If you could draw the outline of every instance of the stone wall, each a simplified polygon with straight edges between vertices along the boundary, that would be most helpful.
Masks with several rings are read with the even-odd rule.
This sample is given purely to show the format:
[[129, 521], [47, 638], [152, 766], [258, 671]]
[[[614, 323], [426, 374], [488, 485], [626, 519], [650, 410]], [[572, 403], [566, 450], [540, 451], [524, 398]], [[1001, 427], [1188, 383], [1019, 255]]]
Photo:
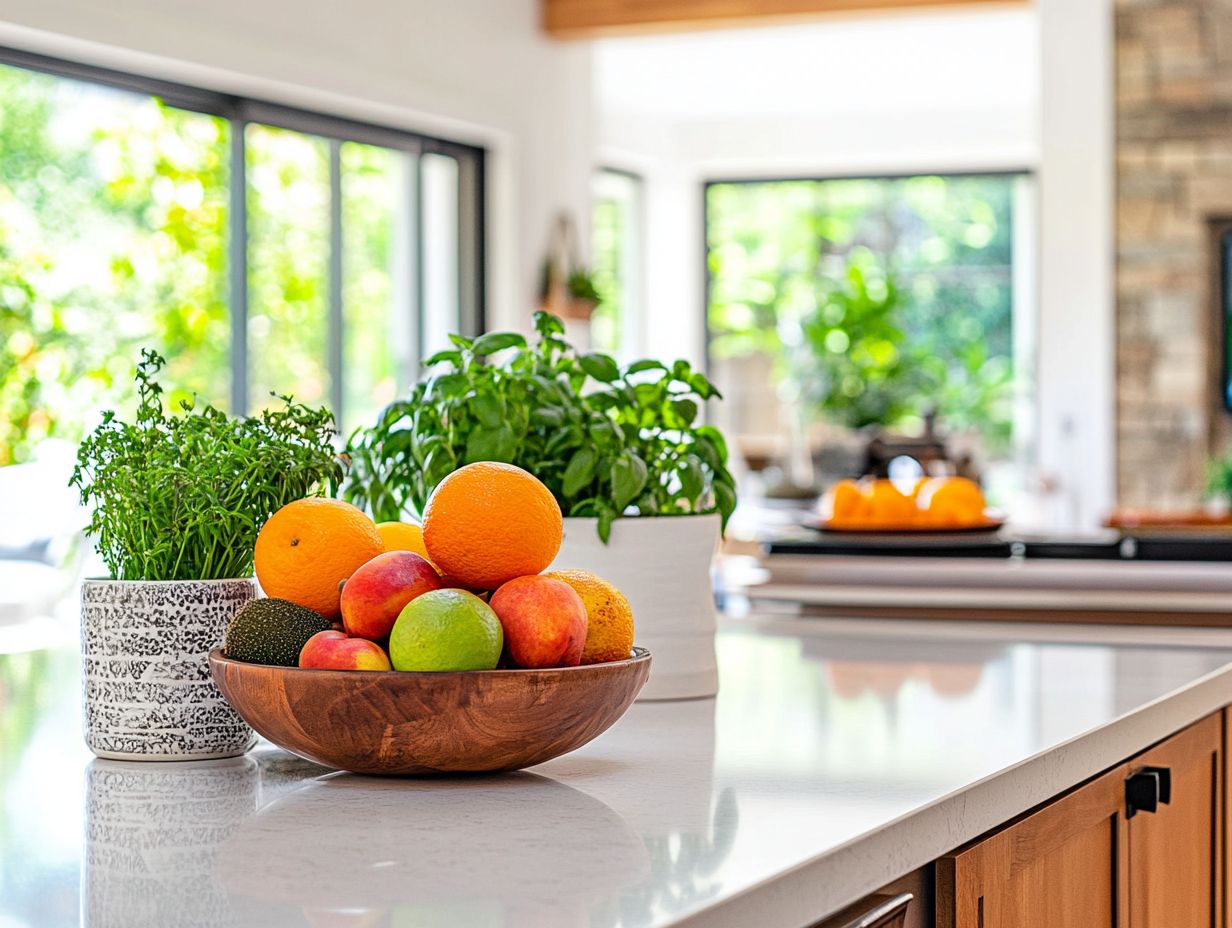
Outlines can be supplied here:
[[1207, 455], [1227, 446], [1232, 429], [1218, 398], [1219, 337], [1215, 302], [1212, 220], [1232, 220], [1232, 0], [1116, 0], [1117, 396], [1118, 497], [1121, 504], [1158, 507], [1192, 505], [1200, 499]]

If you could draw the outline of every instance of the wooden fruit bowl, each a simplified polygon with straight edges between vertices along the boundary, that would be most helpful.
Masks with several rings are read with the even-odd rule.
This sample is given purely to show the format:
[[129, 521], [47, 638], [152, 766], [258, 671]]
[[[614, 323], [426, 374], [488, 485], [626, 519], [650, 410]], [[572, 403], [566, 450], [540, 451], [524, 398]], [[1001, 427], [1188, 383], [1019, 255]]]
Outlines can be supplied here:
[[509, 771], [535, 765], [573, 750], [591, 741], [619, 719], [637, 696], [649, 675], [651, 659], [648, 650], [636, 647], [628, 660], [568, 668], [427, 673], [320, 670], [252, 664], [226, 659], [218, 648], [208, 654], [212, 677], [227, 700], [258, 733], [285, 750], [321, 764], [363, 775], [410, 775]]

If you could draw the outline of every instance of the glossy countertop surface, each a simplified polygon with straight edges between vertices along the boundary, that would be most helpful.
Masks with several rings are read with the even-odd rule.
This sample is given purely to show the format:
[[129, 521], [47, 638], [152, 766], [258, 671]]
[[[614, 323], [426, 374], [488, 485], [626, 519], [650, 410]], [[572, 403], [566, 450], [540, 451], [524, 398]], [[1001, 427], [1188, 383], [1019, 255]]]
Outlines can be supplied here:
[[191, 764], [133, 764], [92, 759], [81, 743], [75, 649], [64, 646], [0, 653], [0, 926], [294, 926], [366, 928], [554, 928], [757, 924], [759, 928], [808, 924], [1232, 701], [1232, 632], [748, 618], [726, 620], [718, 641], [722, 688], [716, 700], [635, 705], [611, 730], [578, 752], [518, 774], [477, 778], [379, 780], [328, 771], [265, 744], [241, 759]]

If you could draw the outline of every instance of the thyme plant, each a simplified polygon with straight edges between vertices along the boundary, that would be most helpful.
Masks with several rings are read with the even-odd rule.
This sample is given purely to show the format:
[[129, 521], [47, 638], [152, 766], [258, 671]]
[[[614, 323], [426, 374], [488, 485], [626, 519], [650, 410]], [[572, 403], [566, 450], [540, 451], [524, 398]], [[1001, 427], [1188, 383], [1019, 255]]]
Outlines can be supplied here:
[[134, 423], [122, 422], [112, 410], [81, 444], [70, 484], [79, 490], [83, 504], [93, 509], [89, 528], [114, 579], [128, 580], [226, 579], [251, 575], [255, 539], [265, 520], [283, 505], [306, 496], [337, 489], [344, 471], [332, 444], [336, 432], [331, 412], [302, 406], [283, 396], [284, 406], [247, 418], [232, 418], [209, 404], [197, 410], [194, 402], [182, 401], [180, 415], [166, 415], [156, 375], [166, 361], [154, 351], [144, 349], [136, 373], [139, 401]]

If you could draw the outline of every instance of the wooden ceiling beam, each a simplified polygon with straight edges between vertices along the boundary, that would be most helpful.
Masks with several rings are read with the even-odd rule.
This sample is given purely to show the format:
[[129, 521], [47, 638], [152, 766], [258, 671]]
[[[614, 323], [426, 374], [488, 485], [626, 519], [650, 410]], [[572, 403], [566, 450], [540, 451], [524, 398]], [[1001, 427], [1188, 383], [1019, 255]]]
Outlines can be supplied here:
[[1021, 7], [1030, 5], [1030, 0], [542, 0], [543, 27], [550, 36], [565, 39], [588, 39], [606, 36], [758, 25], [820, 17], [838, 13], [851, 14], [948, 9], [963, 7]]

